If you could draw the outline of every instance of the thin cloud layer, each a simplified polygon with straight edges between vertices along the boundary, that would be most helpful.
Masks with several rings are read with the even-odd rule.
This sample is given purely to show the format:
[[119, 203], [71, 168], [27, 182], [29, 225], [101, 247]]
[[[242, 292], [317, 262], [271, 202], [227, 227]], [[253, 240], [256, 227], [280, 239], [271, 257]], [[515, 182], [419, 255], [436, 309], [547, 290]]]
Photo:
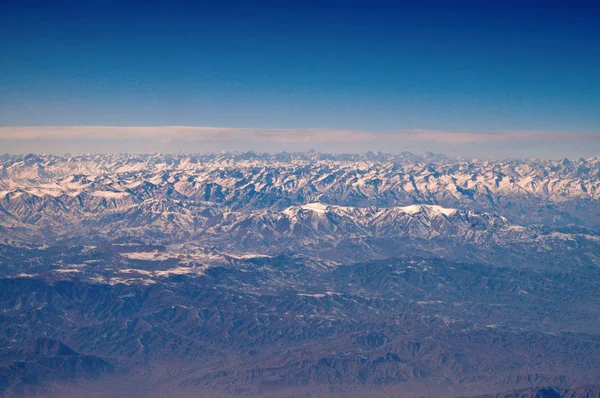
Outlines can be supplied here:
[[493, 142], [583, 142], [600, 140], [600, 134], [587, 132], [555, 132], [533, 131], [472, 132], [428, 130], [410, 130], [380, 133], [365, 131], [322, 129], [281, 129], [235, 128], [189, 126], [27, 126], [18, 127], [0, 127], [0, 140], [80, 140], [84, 139], [101, 140], [133, 140], [137, 139], [161, 142], [185, 141], [222, 142], [247, 141], [281, 143], [354, 143], [377, 142], [396, 142], [401, 141], [427, 143], [467, 144]]

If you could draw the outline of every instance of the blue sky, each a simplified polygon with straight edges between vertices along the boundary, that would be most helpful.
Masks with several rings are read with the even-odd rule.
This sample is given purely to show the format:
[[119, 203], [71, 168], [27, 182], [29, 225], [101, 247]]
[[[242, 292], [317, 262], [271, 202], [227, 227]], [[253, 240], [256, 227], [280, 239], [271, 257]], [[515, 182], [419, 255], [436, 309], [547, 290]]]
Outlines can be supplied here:
[[[127, 6], [109, 2], [14, 2], [0, 7], [0, 152], [40, 150], [33, 138], [43, 138], [46, 150], [133, 149], [154, 150], [301, 150], [313, 148], [326, 151], [403, 150], [430, 150], [470, 156], [588, 156], [600, 154], [600, 8], [591, 2], [427, 1], [372, 1], [274, 3], [218, 2], [127, 2]], [[187, 134], [184, 139], [171, 130], [162, 128], [160, 139], [137, 134], [130, 126], [187, 126], [241, 129], [234, 134], [205, 137]], [[87, 126], [65, 137], [47, 126]], [[116, 136], [88, 126], [113, 126]], [[256, 129], [279, 132], [275, 134], [256, 136]], [[22, 136], [22, 126], [40, 128]], [[469, 133], [475, 134], [473, 139], [451, 139]], [[359, 140], [353, 138], [357, 132], [368, 134]], [[314, 140], [316, 130], [326, 138]], [[289, 130], [295, 138], [286, 139]]]

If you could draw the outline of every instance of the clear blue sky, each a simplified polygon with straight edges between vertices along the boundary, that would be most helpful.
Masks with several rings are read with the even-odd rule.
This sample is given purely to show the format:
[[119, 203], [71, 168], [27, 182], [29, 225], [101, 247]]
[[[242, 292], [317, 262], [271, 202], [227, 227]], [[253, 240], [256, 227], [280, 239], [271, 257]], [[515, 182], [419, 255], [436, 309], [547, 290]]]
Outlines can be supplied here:
[[307, 128], [357, 130], [381, 133], [410, 130], [473, 131], [495, 132], [525, 130], [586, 133], [585, 146], [597, 145], [600, 134], [600, 7], [591, 2], [425, 1], [369, 1], [330, 2], [263, 2], [194, 2], [123, 2], [21, 2], [0, 5], [0, 126], [168, 126], [173, 125], [303, 129]]

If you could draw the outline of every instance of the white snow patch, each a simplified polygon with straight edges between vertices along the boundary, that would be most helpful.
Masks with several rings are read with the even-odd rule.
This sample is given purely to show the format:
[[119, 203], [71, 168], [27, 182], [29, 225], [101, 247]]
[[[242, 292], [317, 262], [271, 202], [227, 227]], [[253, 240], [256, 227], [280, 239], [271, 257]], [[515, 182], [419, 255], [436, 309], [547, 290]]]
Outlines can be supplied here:
[[398, 209], [408, 214], [416, 214], [422, 211], [422, 206], [420, 205], [409, 205], [411, 206], [399, 207]]
[[324, 204], [317, 202], [313, 203], [306, 204], [301, 206], [301, 208], [305, 210], [309, 210], [319, 214], [324, 214], [327, 212], [328, 206]]
[[118, 271], [121, 273], [137, 273], [145, 275], [151, 276], [154, 274], [151, 272], [146, 270], [136, 269], [123, 269]]
[[428, 211], [434, 214], [442, 214], [446, 216], [450, 216], [454, 215], [457, 211], [457, 209], [451, 208], [447, 208], [437, 205], [424, 205], [415, 204], [411, 205], [397, 208], [407, 214], [413, 215], [419, 213], [423, 211]]
[[203, 268], [198, 269], [191, 267], [175, 267], [167, 270], [155, 271], [155, 275], [159, 277], [167, 277], [171, 275], [180, 275], [189, 274], [204, 275]]
[[162, 261], [172, 257], [169, 253], [154, 251], [150, 252], [134, 252], [120, 253], [121, 256], [130, 259], [135, 260], [158, 261]]
[[122, 198], [129, 195], [129, 193], [125, 192], [105, 191], [95, 191], [90, 194], [93, 196], [100, 197], [112, 199], [117, 199]]
[[36, 276], [36, 274], [20, 273], [16, 275], [15, 276], [15, 277], [28, 278], [32, 278]]
[[273, 257], [265, 254], [253, 253], [248, 253], [246, 254], [237, 255], [231, 254], [225, 254], [229, 257], [237, 259], [244, 259], [263, 258], [269, 258]]
[[311, 297], [318, 298], [322, 298], [326, 296], [326, 294], [303, 294], [299, 293], [296, 295], [300, 296]]

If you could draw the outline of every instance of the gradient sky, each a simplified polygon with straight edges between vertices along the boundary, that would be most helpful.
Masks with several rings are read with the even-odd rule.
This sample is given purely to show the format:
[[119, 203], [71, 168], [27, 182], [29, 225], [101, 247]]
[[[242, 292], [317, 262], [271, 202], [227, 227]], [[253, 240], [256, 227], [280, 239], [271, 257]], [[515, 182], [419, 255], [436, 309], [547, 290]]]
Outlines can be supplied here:
[[[271, 150], [305, 150], [363, 152], [368, 149], [389, 151], [426, 150], [470, 156], [592, 156], [600, 154], [600, 9], [593, 2], [425, 1], [371, 1], [331, 2], [260, 2], [144, 2], [128, 1], [124, 6], [108, 1], [52, 2], [4, 2], [0, 7], [0, 133], [0, 152], [120, 150], [134, 151]], [[288, 140], [280, 130], [276, 139], [241, 134], [182, 138], [165, 128], [160, 138], [141, 135], [126, 126], [188, 126], [257, 129], [288, 129], [295, 138]], [[19, 126], [114, 126], [115, 134], [104, 135], [107, 130], [86, 128], [77, 135], [65, 137], [46, 127], [40, 127], [35, 134], [20, 136]], [[302, 135], [307, 128], [322, 134], [324, 139], [313, 140], [314, 135]], [[475, 134], [476, 139], [452, 139], [458, 134]], [[353, 139], [353, 132], [369, 132], [365, 139]], [[421, 131], [436, 132], [406, 140]]]

